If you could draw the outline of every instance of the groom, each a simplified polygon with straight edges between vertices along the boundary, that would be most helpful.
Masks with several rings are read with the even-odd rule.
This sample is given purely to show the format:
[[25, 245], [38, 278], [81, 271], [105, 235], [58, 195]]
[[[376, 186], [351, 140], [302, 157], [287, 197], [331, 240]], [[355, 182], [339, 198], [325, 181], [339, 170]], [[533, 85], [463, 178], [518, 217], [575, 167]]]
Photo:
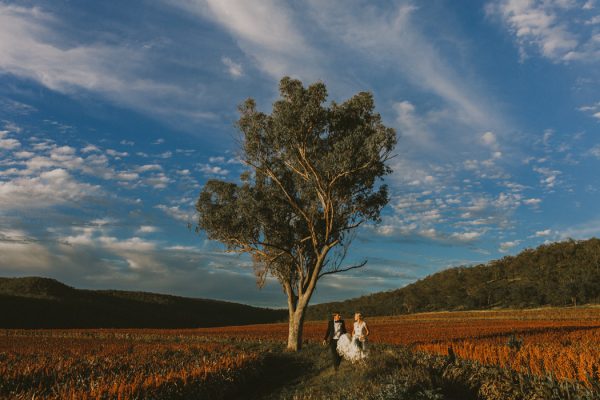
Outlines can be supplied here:
[[337, 343], [340, 336], [346, 333], [346, 329], [344, 321], [341, 317], [341, 315], [338, 311], [331, 314], [333, 318], [328, 322], [328, 327], [323, 342], [324, 345], [328, 343], [330, 348], [333, 363], [335, 371], [337, 371], [339, 367], [341, 361], [341, 357], [337, 351]]

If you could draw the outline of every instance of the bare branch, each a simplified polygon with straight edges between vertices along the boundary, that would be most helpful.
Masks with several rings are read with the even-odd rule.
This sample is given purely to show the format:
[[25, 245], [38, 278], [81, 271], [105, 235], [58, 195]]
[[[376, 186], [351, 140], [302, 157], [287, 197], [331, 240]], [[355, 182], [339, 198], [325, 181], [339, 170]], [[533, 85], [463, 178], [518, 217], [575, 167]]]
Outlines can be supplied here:
[[359, 264], [354, 265], [347, 267], [332, 270], [328, 271], [322, 272], [319, 274], [318, 278], [320, 278], [325, 275], [338, 273], [360, 268], [364, 267], [367, 263], [367, 260], [365, 260]]

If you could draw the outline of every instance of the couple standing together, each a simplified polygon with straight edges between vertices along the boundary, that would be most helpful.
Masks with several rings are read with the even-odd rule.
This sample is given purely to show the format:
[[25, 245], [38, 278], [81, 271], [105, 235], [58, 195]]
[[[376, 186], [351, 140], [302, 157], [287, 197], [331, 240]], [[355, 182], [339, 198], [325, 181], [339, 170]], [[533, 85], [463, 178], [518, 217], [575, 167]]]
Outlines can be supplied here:
[[367, 325], [363, 318], [361, 313], [355, 313], [354, 318], [355, 322], [353, 328], [352, 337], [346, 330], [345, 323], [339, 312], [332, 313], [333, 318], [329, 321], [327, 331], [325, 335], [323, 343], [329, 345], [333, 362], [334, 368], [337, 371], [343, 356], [343, 358], [353, 362], [366, 358], [366, 339], [369, 334], [369, 330]]

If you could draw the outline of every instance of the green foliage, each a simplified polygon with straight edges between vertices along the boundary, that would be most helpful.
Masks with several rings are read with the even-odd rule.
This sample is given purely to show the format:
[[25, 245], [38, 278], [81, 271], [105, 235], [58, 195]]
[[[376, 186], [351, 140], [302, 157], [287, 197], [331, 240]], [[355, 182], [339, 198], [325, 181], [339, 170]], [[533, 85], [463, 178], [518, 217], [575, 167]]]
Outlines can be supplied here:
[[319, 278], [326, 274], [341, 272], [365, 265], [346, 266], [342, 264], [356, 228], [366, 222], [379, 222], [381, 209], [388, 203], [387, 187], [379, 181], [392, 170], [386, 164], [396, 143], [395, 131], [383, 125], [380, 115], [374, 111], [373, 95], [362, 91], [341, 104], [326, 105], [327, 91], [324, 83], [316, 83], [305, 88], [300, 81], [285, 77], [279, 82], [280, 98], [273, 104], [271, 115], [258, 111], [254, 100], [248, 99], [239, 107], [240, 115], [237, 125], [241, 134], [241, 159], [249, 169], [242, 174], [239, 184], [210, 179], [203, 187], [196, 206], [199, 215], [198, 228], [205, 231], [209, 239], [220, 241], [231, 251], [251, 254], [259, 286], [269, 274], [279, 280], [288, 298], [290, 329], [290, 348], [299, 348], [301, 341], [301, 328], [305, 310]]
[[458, 267], [445, 270], [425, 278], [398, 290], [383, 292], [341, 302], [323, 304], [309, 307], [308, 319], [321, 319], [328, 310], [337, 309], [344, 313], [351, 313], [358, 309], [367, 315], [394, 315], [430, 311], [505, 308], [521, 308], [545, 306], [558, 306], [600, 303], [600, 239], [594, 238], [584, 241], [571, 240], [542, 245], [535, 249], [527, 249], [515, 256], [509, 256], [484, 264], [471, 267]]
[[300, 295], [312, 276], [314, 269], [328, 268], [333, 271], [340, 266], [334, 262], [327, 263], [319, 258], [328, 254], [322, 250], [349, 243], [351, 230], [366, 221], [378, 221], [381, 210], [388, 200], [386, 185], [377, 185], [378, 179], [390, 172], [386, 162], [396, 142], [395, 132], [382, 124], [380, 115], [374, 112], [374, 102], [371, 93], [361, 92], [340, 105], [334, 102], [325, 107], [327, 92], [324, 83], [316, 83], [305, 89], [300, 81], [285, 77], [280, 82], [280, 99], [275, 102], [270, 116], [258, 111], [254, 100], [248, 99], [239, 107], [240, 117], [237, 125], [241, 133], [241, 158], [250, 170], [242, 175], [240, 184], [210, 179], [204, 186], [198, 200], [199, 228], [205, 231], [210, 239], [221, 241], [231, 250], [250, 253], [253, 257], [258, 277], [260, 281], [269, 273], [298, 289], [295, 295]]

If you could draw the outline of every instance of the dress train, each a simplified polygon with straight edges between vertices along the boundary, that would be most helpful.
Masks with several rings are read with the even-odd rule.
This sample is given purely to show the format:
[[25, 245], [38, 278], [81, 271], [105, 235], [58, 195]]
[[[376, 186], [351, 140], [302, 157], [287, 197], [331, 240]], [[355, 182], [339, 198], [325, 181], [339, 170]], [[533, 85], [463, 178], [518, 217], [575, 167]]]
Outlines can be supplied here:
[[337, 352], [345, 359], [353, 362], [359, 361], [367, 357], [366, 352], [361, 349], [351, 338], [350, 334], [347, 333], [340, 336], [337, 343]]

